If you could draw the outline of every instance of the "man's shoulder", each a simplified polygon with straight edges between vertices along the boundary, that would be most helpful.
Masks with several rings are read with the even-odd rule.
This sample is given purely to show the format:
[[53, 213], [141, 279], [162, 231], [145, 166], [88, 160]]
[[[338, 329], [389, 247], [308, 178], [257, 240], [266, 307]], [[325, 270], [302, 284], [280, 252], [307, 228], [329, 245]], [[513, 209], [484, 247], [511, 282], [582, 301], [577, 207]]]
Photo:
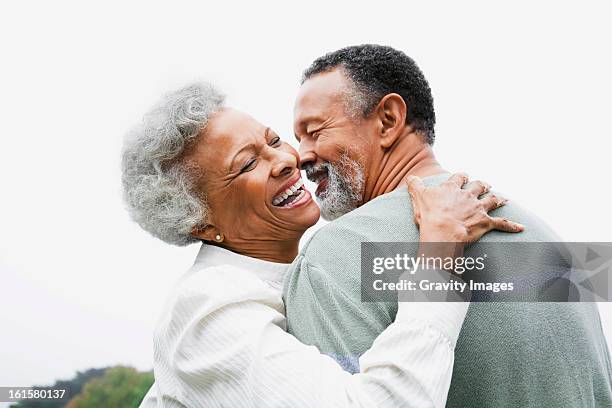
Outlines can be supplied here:
[[328, 247], [338, 245], [349, 242], [353, 243], [357, 242], [407, 240], [413, 237], [418, 237], [418, 230], [413, 221], [413, 215], [409, 195], [405, 187], [383, 195], [371, 201], [327, 224], [318, 230], [304, 247], [307, 250], [313, 250], [321, 246]]
[[[515, 202], [511, 200], [506, 205], [490, 212], [490, 216], [495, 217], [504, 217], [510, 220], [521, 224], [525, 226], [525, 230], [521, 233], [515, 234], [496, 231], [492, 231], [484, 235], [480, 240], [486, 242], [502, 241], [517, 242], [557, 242], [562, 240], [546, 222], [539, 217]], [[502, 193], [494, 193], [500, 197], [507, 197]]]
[[[303, 247], [292, 269], [296, 269], [298, 263], [311, 265], [315, 269], [323, 271], [341, 268], [352, 269], [359, 266], [362, 242], [417, 242], [419, 238], [419, 231], [413, 220], [413, 211], [408, 189], [404, 187], [378, 197], [320, 228]], [[525, 231], [517, 234], [495, 231], [491, 231], [481, 238], [481, 242], [557, 242], [561, 240], [550, 227], [541, 219], [511, 200], [507, 205], [491, 212], [491, 216], [505, 217], [526, 226]], [[429, 185], [438, 184], [448, 177], [440, 174], [427, 180]], [[498, 196], [505, 197], [505, 195], [496, 192]]]
[[377, 198], [325, 225], [318, 230], [313, 235], [302, 248], [289, 271], [286, 282], [289, 286], [295, 286], [300, 279], [308, 281], [308, 286], [315, 285], [326, 287], [337, 285], [346, 288], [356, 286], [361, 263], [361, 243], [376, 241], [407, 241], [413, 239], [418, 239], [418, 231], [412, 220], [412, 211], [408, 196], [407, 189], [396, 191]]
[[[391, 192], [381, 195], [333, 221], [321, 228], [312, 238], [308, 244], [315, 244], [333, 239], [339, 233], [349, 237], [364, 238], [360, 241], [410, 241], [418, 238], [418, 229], [413, 220], [413, 209], [407, 187], [403, 186]], [[423, 182], [428, 186], [437, 185], [445, 181], [451, 174], [443, 173], [423, 178]]]

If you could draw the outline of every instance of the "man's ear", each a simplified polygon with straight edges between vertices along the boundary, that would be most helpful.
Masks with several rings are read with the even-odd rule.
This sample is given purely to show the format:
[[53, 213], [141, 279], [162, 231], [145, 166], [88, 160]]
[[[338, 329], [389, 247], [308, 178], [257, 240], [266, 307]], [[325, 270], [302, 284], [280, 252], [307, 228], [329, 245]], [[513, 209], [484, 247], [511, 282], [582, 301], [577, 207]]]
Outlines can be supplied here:
[[210, 224], [202, 227], [192, 229], [191, 236], [200, 240], [218, 242], [223, 241], [216, 238], [222, 236], [221, 232], [213, 225]]
[[402, 97], [395, 93], [391, 93], [382, 98], [376, 108], [376, 114], [380, 124], [380, 146], [386, 149], [393, 145], [400, 136], [405, 126], [407, 113], [407, 107]]

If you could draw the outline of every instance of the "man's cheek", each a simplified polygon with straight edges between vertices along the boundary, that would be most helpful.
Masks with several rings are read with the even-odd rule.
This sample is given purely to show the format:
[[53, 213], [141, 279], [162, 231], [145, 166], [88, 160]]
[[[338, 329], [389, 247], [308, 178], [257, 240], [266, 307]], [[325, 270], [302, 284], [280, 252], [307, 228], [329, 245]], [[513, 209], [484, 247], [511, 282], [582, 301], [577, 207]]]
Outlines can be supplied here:
[[321, 143], [321, 145], [318, 152], [316, 152], [319, 159], [323, 162], [334, 164], [338, 162], [341, 156], [343, 151], [346, 151], [346, 147], [343, 144], [336, 142], [332, 143]]

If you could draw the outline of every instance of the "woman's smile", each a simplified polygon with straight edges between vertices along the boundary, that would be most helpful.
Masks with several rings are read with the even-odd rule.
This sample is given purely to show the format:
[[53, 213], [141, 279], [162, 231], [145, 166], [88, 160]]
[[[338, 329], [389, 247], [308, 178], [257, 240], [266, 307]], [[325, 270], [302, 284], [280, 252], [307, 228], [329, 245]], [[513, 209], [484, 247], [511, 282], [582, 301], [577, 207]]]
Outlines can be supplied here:
[[308, 203], [313, 199], [310, 193], [305, 187], [298, 170], [297, 178], [294, 177], [282, 187], [278, 190], [272, 200], [272, 206], [283, 209], [292, 209], [300, 207]]

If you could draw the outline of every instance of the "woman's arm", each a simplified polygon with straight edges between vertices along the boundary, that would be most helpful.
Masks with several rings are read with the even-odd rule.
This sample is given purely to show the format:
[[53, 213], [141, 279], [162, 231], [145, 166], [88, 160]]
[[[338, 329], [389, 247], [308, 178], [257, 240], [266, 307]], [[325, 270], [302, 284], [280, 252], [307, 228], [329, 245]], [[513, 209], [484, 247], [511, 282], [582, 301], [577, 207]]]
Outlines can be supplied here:
[[[304, 345], [284, 330], [284, 315], [273, 306], [273, 294], [262, 287], [248, 287], [249, 298], [228, 301], [211, 309], [207, 296], [187, 296], [178, 299], [175, 310], [186, 306], [195, 313], [173, 323], [173, 331], [163, 334], [164, 342], [156, 342], [156, 359], [155, 372], [157, 393], [151, 391], [142, 406], [173, 407], [291, 407], [295, 408], [356, 407], [444, 407], [452, 371], [454, 347], [468, 304], [451, 303], [433, 307], [420, 303], [403, 303], [395, 322], [379, 335], [370, 349], [361, 358], [361, 372], [353, 375], [346, 372], [332, 359], [311, 346]], [[238, 283], [227, 279], [228, 291]], [[202, 309], [211, 311], [197, 316]]]
[[419, 228], [420, 244], [419, 253], [431, 257], [457, 257], [462, 256], [466, 244], [476, 241], [491, 230], [497, 230], [512, 233], [523, 232], [524, 226], [501, 217], [491, 217], [488, 213], [506, 204], [507, 200], [498, 197], [493, 194], [488, 194], [491, 188], [488, 184], [478, 180], [470, 182], [466, 173], [455, 173], [446, 181], [437, 186], [426, 187], [420, 178], [415, 176], [409, 176], [405, 179], [411, 199], [415, 223]]
[[[444, 407], [452, 372], [455, 345], [468, 307], [468, 303], [400, 303], [395, 321], [376, 338], [369, 350], [360, 357], [360, 372], [353, 375], [344, 371], [333, 359], [311, 346], [304, 345], [284, 330], [284, 315], [274, 305], [274, 294], [260, 287], [244, 287], [248, 296], [232, 296], [231, 288], [248, 283], [225, 281], [229, 300], [212, 308], [206, 295], [192, 295], [179, 299], [174, 309], [184, 308], [194, 312], [174, 323], [173, 333], [164, 334], [164, 347], [156, 347], [157, 406], [257, 407]], [[459, 185], [446, 187], [442, 190], [419, 188], [418, 183], [412, 182], [411, 193], [419, 211], [418, 225], [435, 241], [448, 240], [448, 231], [460, 231], [469, 221], [475, 225], [484, 225], [482, 213], [477, 194], [462, 192]], [[488, 227], [484, 226], [463, 235], [452, 235], [454, 242], [458, 238], [466, 241], [486, 232]], [[430, 227], [430, 220], [435, 220], [435, 226]], [[329, 335], [341, 337], [343, 332]]]

